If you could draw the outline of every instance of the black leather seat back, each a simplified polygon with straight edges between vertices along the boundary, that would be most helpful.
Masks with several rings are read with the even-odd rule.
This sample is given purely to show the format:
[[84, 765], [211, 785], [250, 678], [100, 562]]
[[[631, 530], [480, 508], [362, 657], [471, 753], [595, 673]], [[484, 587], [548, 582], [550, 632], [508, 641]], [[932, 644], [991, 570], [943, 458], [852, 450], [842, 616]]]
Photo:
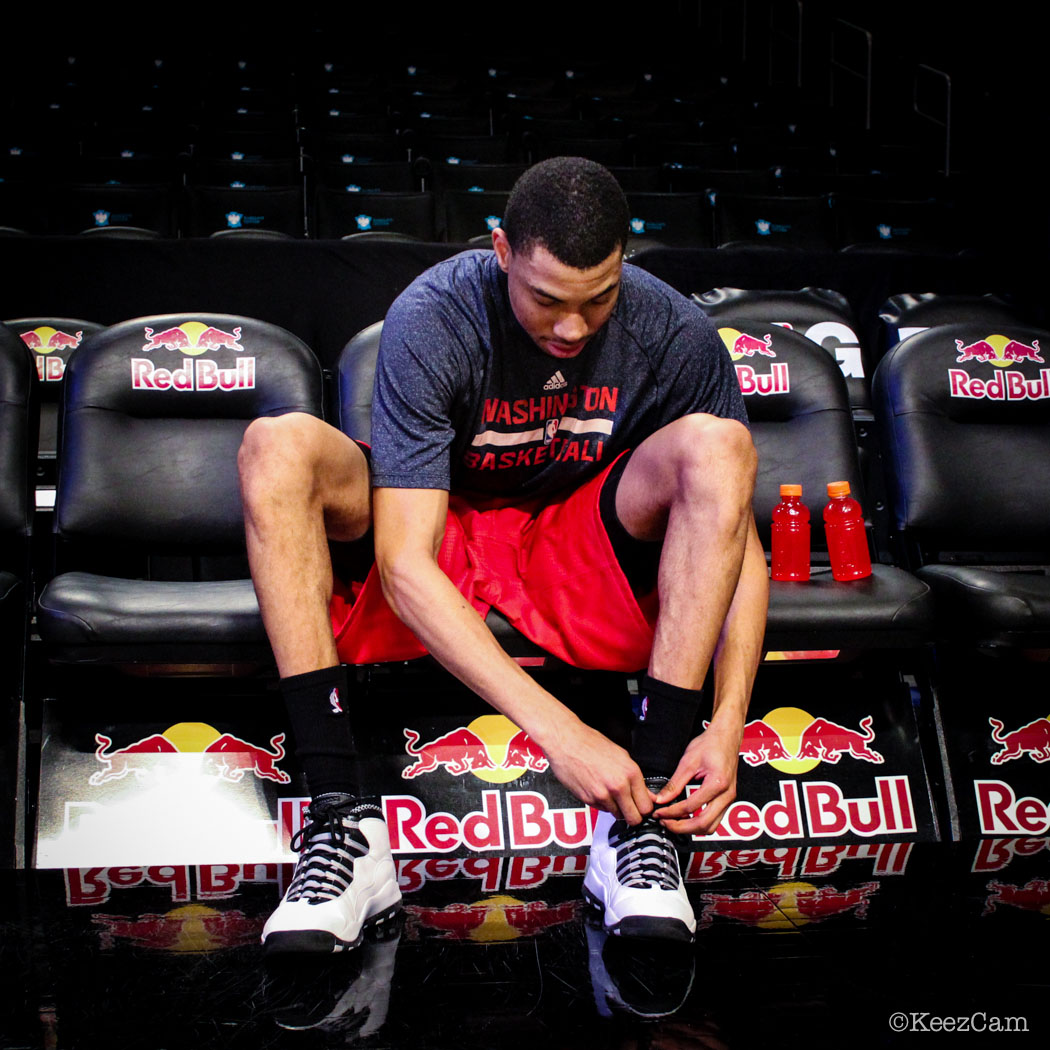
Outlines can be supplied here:
[[825, 550], [821, 513], [827, 501], [826, 486], [829, 481], [848, 480], [857, 499], [864, 500], [845, 379], [832, 356], [804, 336], [776, 325], [738, 322], [738, 326], [722, 326], [719, 331], [734, 361], [760, 460], [753, 503], [757, 526], [764, 545], [769, 550], [772, 510], [779, 501], [779, 486], [788, 482], [803, 485], [803, 500], [811, 511], [811, 534], [813, 551]]
[[848, 301], [839, 293], [829, 289], [808, 287], [797, 290], [765, 290], [724, 287], [693, 295], [694, 300], [717, 325], [733, 325], [739, 320], [751, 320], [787, 326], [821, 346], [837, 361], [847, 381], [851, 404], [855, 410], [870, 411], [869, 372], [868, 358], [857, 334], [858, 326]]
[[37, 454], [42, 458], [53, 458], [57, 451], [57, 415], [62, 395], [64, 375], [70, 356], [84, 339], [102, 330], [106, 326], [90, 321], [59, 317], [30, 317], [3, 322], [22, 339], [34, 356], [39, 383], [40, 405], [40, 431]]
[[370, 443], [372, 391], [379, 345], [383, 322], [376, 322], [353, 337], [343, 350], [338, 363], [338, 374], [339, 428], [348, 435]]
[[989, 331], [998, 331], [1005, 325], [1012, 325], [1025, 321], [1010, 304], [992, 295], [976, 295], [904, 292], [889, 297], [879, 309], [882, 351], [887, 351], [903, 340], [928, 328], [949, 324], [967, 323], [974, 327], [984, 327]]
[[887, 355], [876, 370], [874, 388], [876, 410], [883, 432], [890, 494], [897, 528], [917, 536], [927, 551], [1050, 552], [1050, 354], [1050, 333], [1035, 328], [1007, 325], [992, 332], [985, 324], [966, 323], [934, 327], [910, 337]]
[[28, 466], [36, 438], [36, 387], [32, 357], [21, 339], [6, 326], [0, 325], [0, 494], [0, 568], [22, 568], [15, 551], [23, 547], [31, 532], [33, 501]]
[[55, 531], [63, 541], [104, 541], [154, 551], [204, 552], [243, 549], [243, 527], [236, 458], [244, 431], [252, 418], [299, 411], [321, 416], [321, 368], [309, 348], [294, 335], [273, 325], [247, 318], [220, 314], [171, 314], [134, 319], [114, 326], [85, 341], [69, 364], [61, 420], [62, 452], [59, 469]]

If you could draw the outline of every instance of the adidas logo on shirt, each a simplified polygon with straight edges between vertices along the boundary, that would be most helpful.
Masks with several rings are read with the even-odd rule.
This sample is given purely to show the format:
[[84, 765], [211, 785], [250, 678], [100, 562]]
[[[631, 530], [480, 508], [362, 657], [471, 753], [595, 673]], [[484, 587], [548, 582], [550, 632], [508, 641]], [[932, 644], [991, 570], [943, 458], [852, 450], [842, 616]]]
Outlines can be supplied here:
[[544, 391], [549, 391], [562, 389], [568, 386], [567, 381], [559, 369], [550, 378], [543, 387]]

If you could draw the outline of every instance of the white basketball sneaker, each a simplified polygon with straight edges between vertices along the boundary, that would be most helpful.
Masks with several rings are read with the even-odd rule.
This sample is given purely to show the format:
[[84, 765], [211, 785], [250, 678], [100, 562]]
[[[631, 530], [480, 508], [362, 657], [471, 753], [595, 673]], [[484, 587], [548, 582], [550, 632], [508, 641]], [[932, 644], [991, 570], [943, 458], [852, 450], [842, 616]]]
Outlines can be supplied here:
[[264, 926], [262, 940], [268, 954], [276, 952], [298, 952], [321, 953], [343, 951], [360, 943], [364, 929], [375, 927], [395, 917], [400, 907], [401, 897], [382, 810], [372, 802], [340, 794], [318, 796], [309, 807], [306, 824], [294, 837], [291, 848], [300, 852], [292, 882], [280, 904]]
[[611, 933], [621, 936], [691, 942], [695, 934], [696, 919], [685, 889], [672, 836], [657, 820], [647, 818], [634, 827], [602, 811], [596, 823], [584, 883], [584, 896], [601, 914], [602, 926]]

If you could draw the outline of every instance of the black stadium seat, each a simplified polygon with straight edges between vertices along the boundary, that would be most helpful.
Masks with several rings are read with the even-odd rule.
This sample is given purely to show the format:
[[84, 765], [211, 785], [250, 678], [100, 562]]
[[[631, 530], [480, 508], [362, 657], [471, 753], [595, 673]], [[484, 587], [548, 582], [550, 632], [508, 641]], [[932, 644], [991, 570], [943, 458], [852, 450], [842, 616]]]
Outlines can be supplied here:
[[800, 484], [811, 514], [812, 576], [808, 583], [772, 581], [766, 644], [771, 649], [866, 649], [917, 645], [925, 639], [931, 624], [931, 604], [927, 586], [902, 569], [873, 560], [872, 576], [847, 583], [834, 582], [828, 565], [822, 520], [828, 482], [846, 479], [867, 512], [845, 379], [832, 357], [804, 336], [771, 324], [761, 338], [740, 339], [741, 333], [727, 328], [719, 331], [734, 360], [759, 455], [759, 468], [753, 504], [756, 521], [765, 549], [769, 551], [772, 510], [779, 500], [779, 485], [789, 483]]
[[31, 594], [30, 548], [33, 508], [30, 465], [35, 447], [35, 403], [36, 385], [32, 357], [15, 333], [0, 325], [0, 866], [14, 867], [12, 848], [19, 849], [16, 843], [17, 807], [24, 804], [23, 785], [20, 781], [19, 730]]
[[336, 191], [320, 188], [314, 194], [315, 219], [312, 230], [314, 237], [322, 239], [337, 239], [356, 234], [395, 233], [429, 241], [435, 238], [435, 196], [429, 192], [409, 193], [383, 192], [377, 193]]
[[104, 326], [94, 322], [62, 317], [17, 318], [3, 323], [17, 334], [31, 351], [35, 360], [40, 392], [40, 419], [37, 455], [39, 480], [54, 485], [54, 463], [57, 453], [57, 417], [61, 399], [65, 372], [70, 356], [83, 340], [102, 330]]
[[1006, 325], [1011, 325], [1023, 320], [1012, 306], [1003, 300], [991, 295], [974, 295], [903, 292], [890, 297], [879, 309], [879, 318], [882, 323], [881, 351], [885, 352], [910, 336], [931, 327], [949, 324], [965, 323], [995, 331]]
[[868, 356], [857, 334], [858, 327], [848, 300], [835, 290], [820, 288], [804, 288], [796, 290], [763, 290], [724, 287], [693, 295], [694, 301], [718, 324], [730, 324], [742, 320], [755, 320], [789, 327], [824, 347], [838, 363], [846, 379], [852, 408], [870, 414], [870, 401]]
[[247, 423], [256, 417], [298, 410], [321, 416], [321, 367], [306, 344], [281, 328], [249, 318], [227, 315], [179, 314], [139, 318], [116, 325], [87, 340], [70, 362], [61, 420], [62, 442], [55, 520], [57, 573], [39, 597], [38, 622], [51, 659], [66, 663], [224, 664], [246, 660], [269, 661], [269, 650], [247, 568], [236, 456]]
[[1013, 324], [991, 332], [985, 323], [966, 323], [933, 327], [904, 340], [881, 361], [874, 375], [875, 408], [886, 452], [892, 510], [901, 541], [901, 554], [936, 595], [939, 626], [946, 637], [975, 644], [1048, 647], [1050, 640], [1050, 362], [1050, 332]]

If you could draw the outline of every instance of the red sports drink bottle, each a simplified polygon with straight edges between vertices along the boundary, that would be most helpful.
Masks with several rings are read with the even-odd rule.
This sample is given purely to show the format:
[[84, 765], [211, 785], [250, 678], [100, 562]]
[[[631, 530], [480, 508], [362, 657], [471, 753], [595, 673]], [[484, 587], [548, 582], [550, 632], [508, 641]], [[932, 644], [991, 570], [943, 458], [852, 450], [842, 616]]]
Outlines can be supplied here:
[[848, 481], [830, 482], [827, 487], [829, 501], [824, 510], [825, 530], [833, 577], [836, 581], [848, 581], [870, 576], [872, 571], [867, 537], [861, 508], [858, 502], [850, 496], [850, 486]]
[[772, 511], [772, 553], [771, 574], [772, 580], [793, 581], [807, 581], [810, 577], [810, 515], [808, 507], [801, 502], [802, 486], [795, 484], [780, 485], [781, 502]]

